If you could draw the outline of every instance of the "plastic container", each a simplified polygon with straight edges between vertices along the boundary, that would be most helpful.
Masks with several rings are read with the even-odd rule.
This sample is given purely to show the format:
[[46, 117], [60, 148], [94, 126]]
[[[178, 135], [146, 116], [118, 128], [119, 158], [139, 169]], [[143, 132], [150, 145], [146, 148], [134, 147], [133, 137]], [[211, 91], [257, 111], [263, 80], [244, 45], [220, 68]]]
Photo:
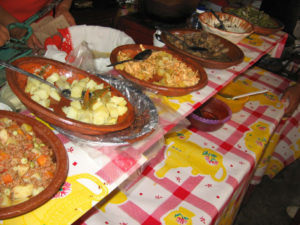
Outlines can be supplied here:
[[205, 103], [200, 107], [194, 111], [191, 115], [188, 116], [188, 120], [191, 122], [192, 126], [196, 127], [199, 130], [209, 132], [217, 130], [221, 128], [225, 123], [231, 119], [232, 113], [230, 108], [225, 103], [221, 101], [216, 98], [211, 98]]

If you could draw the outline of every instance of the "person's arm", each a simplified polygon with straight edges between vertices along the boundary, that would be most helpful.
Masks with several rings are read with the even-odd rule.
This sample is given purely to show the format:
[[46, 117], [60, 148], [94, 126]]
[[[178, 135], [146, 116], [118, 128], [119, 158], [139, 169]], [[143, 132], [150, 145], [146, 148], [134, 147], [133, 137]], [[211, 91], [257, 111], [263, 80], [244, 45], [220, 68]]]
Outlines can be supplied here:
[[284, 93], [281, 99], [281, 101], [286, 102], [284, 101], [289, 101], [289, 105], [288, 106], [285, 110], [285, 116], [291, 116], [293, 113], [297, 108], [300, 102], [300, 83], [297, 83], [297, 84], [288, 88]]
[[64, 0], [56, 7], [55, 12], [55, 17], [57, 17], [61, 15], [65, 15], [64, 16], [69, 24], [71, 26], [76, 25], [75, 19], [73, 17], [69, 10], [70, 10], [72, 4], [72, 0]]
[[[6, 27], [10, 24], [13, 23], [19, 22], [19, 21], [4, 9], [1, 6], [0, 8], [0, 24], [1, 24]], [[27, 45], [31, 48], [43, 48], [43, 46], [38, 40], [37, 38], [33, 33], [28, 40], [27, 43]], [[24, 29], [16, 28], [12, 30], [10, 30], [10, 36], [14, 38], [18, 39], [24, 36], [26, 32], [26, 30]]]
[[0, 46], [3, 46], [6, 42], [7, 41], [8, 41], [10, 37], [8, 29], [4, 26], [5, 25], [0, 24]]

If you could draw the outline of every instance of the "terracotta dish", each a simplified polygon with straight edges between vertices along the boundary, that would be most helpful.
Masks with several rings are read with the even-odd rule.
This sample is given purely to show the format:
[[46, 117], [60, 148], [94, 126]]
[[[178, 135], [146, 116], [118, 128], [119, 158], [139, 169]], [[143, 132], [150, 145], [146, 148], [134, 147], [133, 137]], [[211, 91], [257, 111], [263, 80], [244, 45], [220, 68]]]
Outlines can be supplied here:
[[248, 15], [247, 13], [243, 13], [244, 16], [242, 16], [236, 12], [235, 14], [233, 10], [240, 10], [240, 13], [242, 13], [242, 10], [245, 10], [245, 12], [249, 12], [249, 16], [252, 15], [252, 16], [257, 18], [260, 11], [252, 7], [246, 8], [239, 8], [229, 7], [226, 7], [222, 8], [222, 11], [226, 13], [232, 14], [246, 20], [253, 25], [254, 32], [258, 34], [265, 35], [269, 35], [281, 30], [284, 28], [284, 25], [278, 20], [272, 17], [269, 17], [269, 15], [266, 15], [270, 21], [276, 25], [271, 27], [261, 26], [256, 23], [251, 21], [250, 16], [249, 18], [247, 17]]
[[5, 219], [21, 215], [31, 211], [40, 206], [52, 198], [57, 192], [66, 179], [68, 171], [68, 158], [64, 146], [60, 140], [47, 126], [36, 120], [27, 116], [13, 112], [5, 111], [0, 110], [0, 118], [8, 118], [16, 121], [20, 126], [22, 123], [26, 123], [32, 126], [36, 136], [42, 140], [46, 145], [50, 146], [53, 151], [55, 156], [56, 166], [56, 171], [53, 179], [46, 189], [45, 188], [42, 192], [26, 201], [16, 205], [0, 209], [0, 219]]
[[[181, 55], [171, 50], [157, 47], [150, 45], [142, 45], [146, 49], [151, 49], [155, 51], [164, 51], [168, 53], [172, 54], [172, 56], [184, 63], [194, 71], [198, 71], [199, 80], [197, 84], [193, 86], [187, 87], [171, 87], [163, 86], [150, 82], [136, 78], [128, 73], [122, 70], [116, 70], [127, 79], [147, 89], [165, 96], [182, 96], [194, 91], [196, 91], [204, 87], [207, 83], [207, 75], [202, 66], [193, 60], [189, 59], [190, 58], [185, 58]], [[133, 53], [132, 58], [136, 54], [141, 51], [140, 45], [136, 44], [129, 45], [125, 45], [117, 47], [112, 52], [110, 58], [112, 64], [118, 61], [117, 58], [118, 52], [128, 50]]]
[[12, 90], [24, 105], [37, 116], [49, 123], [66, 130], [85, 135], [101, 135], [106, 133], [124, 129], [130, 126], [134, 119], [134, 110], [129, 101], [116, 89], [103, 80], [96, 76], [74, 67], [57, 61], [38, 57], [23, 57], [13, 62], [12, 64], [18, 67], [22, 66], [41, 65], [45, 65], [47, 64], [52, 65], [57, 69], [59, 74], [67, 76], [71, 80], [81, 79], [87, 77], [94, 80], [97, 84], [104, 83], [104, 87], [110, 87], [110, 89], [112, 96], [120, 96], [125, 98], [127, 102], [127, 112], [123, 115], [118, 117], [117, 123], [113, 125], [96, 125], [89, 123], [80, 122], [80, 121], [68, 118], [67, 118], [61, 107], [70, 105], [70, 100], [63, 98], [58, 102], [51, 99], [50, 107], [53, 108], [53, 111], [44, 107], [32, 100], [29, 94], [24, 92], [27, 80], [27, 76], [10, 70], [6, 70], [7, 79], [8, 83]]
[[217, 27], [219, 23], [216, 17], [210, 12], [204, 12], [206, 13], [201, 13], [199, 16], [199, 20], [201, 24], [203, 29], [208, 32], [213, 33], [222, 37], [234, 43], [238, 43], [241, 40], [253, 33], [254, 31], [252, 24], [241, 18], [230, 14], [220, 12], [216, 12], [220, 19], [224, 24], [226, 30], [223, 30]]
[[[224, 48], [228, 48], [228, 51], [222, 55], [224, 59], [220, 59], [213, 57], [206, 58], [198, 56], [176, 46], [169, 40], [166, 33], [162, 31], [161, 38], [164, 43], [165, 43], [167, 47], [184, 56], [186, 56], [194, 60], [200, 64], [204, 67], [209, 68], [220, 69], [224, 69], [238, 64], [242, 62], [244, 57], [244, 54], [240, 48], [231, 42], [227, 40], [226, 39], [214, 34], [206, 32], [206, 35], [210, 35], [213, 39], [219, 40], [219, 43], [223, 44]], [[197, 35], [197, 32], [204, 33], [202, 32], [204, 31], [185, 28], [181, 28], [177, 29], [171, 29], [168, 31], [175, 35], [185, 35], [189, 34], [190, 35], [192, 34]], [[199, 46], [201, 47], [205, 47], [205, 43], [204, 42], [203, 46]]]

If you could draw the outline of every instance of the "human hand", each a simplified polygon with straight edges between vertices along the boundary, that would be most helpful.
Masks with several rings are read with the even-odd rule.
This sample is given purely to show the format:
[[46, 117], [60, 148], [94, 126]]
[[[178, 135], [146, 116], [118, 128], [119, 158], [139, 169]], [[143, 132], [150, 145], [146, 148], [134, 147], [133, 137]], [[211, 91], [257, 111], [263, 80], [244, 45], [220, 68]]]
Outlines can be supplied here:
[[0, 46], [4, 45], [6, 42], [7, 41], [10, 39], [9, 31], [8, 30], [5, 26], [0, 24]]
[[74, 18], [71, 13], [70, 13], [68, 8], [62, 5], [59, 5], [56, 9], [55, 17], [57, 17], [61, 15], [63, 15], [69, 24], [71, 26], [76, 25], [75, 19]]
[[288, 106], [285, 110], [285, 116], [290, 117], [297, 108], [299, 104], [300, 100], [300, 83], [297, 83], [297, 84], [288, 88], [284, 93], [281, 99], [282, 103], [283, 102], [289, 101], [289, 105]]
[[29, 39], [27, 41], [27, 46], [33, 49], [43, 49], [44, 47], [40, 42], [34, 33], [29, 37]]

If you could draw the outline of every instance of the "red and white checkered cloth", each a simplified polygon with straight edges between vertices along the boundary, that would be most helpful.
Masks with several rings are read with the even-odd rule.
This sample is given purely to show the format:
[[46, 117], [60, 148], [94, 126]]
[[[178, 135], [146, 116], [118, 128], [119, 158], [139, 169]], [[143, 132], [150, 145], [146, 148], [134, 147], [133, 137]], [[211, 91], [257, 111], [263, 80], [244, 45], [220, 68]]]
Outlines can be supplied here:
[[[172, 142], [153, 159], [150, 164], [126, 194], [120, 191], [104, 204], [97, 205], [75, 224], [170, 224], [173, 218], [179, 224], [213, 224], [217, 222], [221, 224], [231, 224], [242, 200], [255, 168], [262, 156], [267, 143], [283, 116], [284, 108], [279, 101], [278, 97], [289, 84], [287, 80], [258, 68], [246, 70], [251, 66], [263, 55], [272, 49], [279, 42], [286, 39], [286, 34], [281, 31], [271, 37], [264, 37], [254, 34], [254, 38], [244, 41], [239, 44], [246, 56], [244, 62], [237, 66], [224, 70], [218, 70], [206, 69], [209, 80], [208, 85], [202, 89], [193, 93], [189, 96], [178, 97], [174, 98], [150, 95], [159, 109], [162, 128], [167, 132], [172, 128], [182, 119], [225, 86], [239, 74], [245, 72], [238, 80], [258, 89], [267, 88], [271, 91], [264, 98], [268, 100], [269, 104], [260, 104], [259, 98], [252, 96], [241, 112], [233, 114], [233, 118], [219, 130], [210, 133], [202, 132], [191, 126], [187, 129], [179, 130], [175, 136], [167, 137], [166, 141]], [[167, 159], [170, 154], [170, 149], [180, 149], [181, 138], [186, 139], [203, 149], [212, 149], [218, 155], [222, 156], [220, 163], [226, 168], [226, 177], [219, 182], [212, 178], [212, 174], [191, 174], [191, 168], [183, 166], [180, 162], [174, 161], [169, 170], [161, 177], [157, 174], [167, 163]], [[254, 148], [255, 152], [250, 150], [245, 138], [251, 138], [252, 124], [264, 131], [263, 137], [258, 137]], [[170, 117], [170, 113], [178, 116]], [[175, 141], [179, 146], [171, 144]], [[280, 105], [271, 105], [276, 102]]]

